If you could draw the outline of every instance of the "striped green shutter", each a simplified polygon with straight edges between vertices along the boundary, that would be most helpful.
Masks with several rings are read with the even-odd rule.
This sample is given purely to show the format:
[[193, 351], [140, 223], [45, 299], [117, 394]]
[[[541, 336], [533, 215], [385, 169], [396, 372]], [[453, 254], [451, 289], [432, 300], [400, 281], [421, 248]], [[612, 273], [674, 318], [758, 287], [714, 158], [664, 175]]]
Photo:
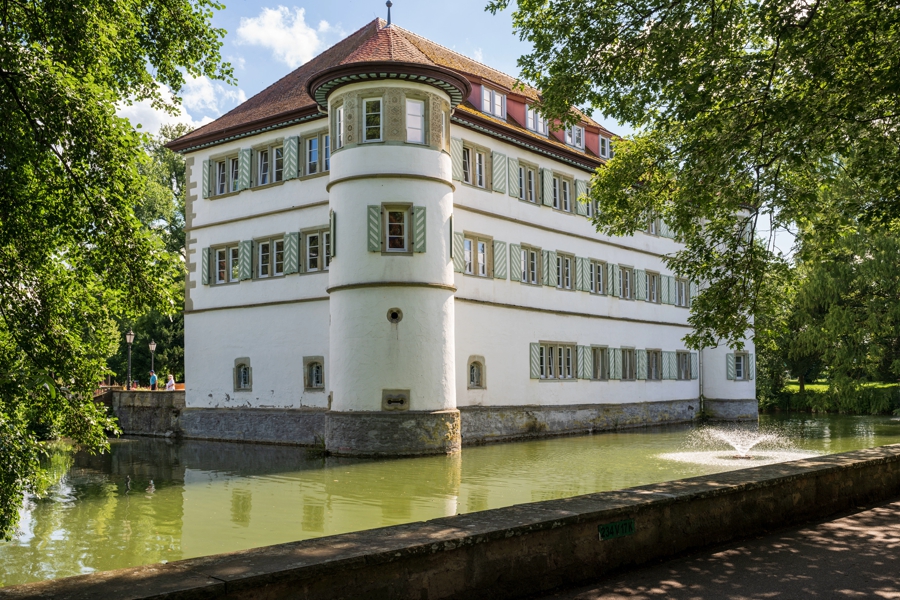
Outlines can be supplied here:
[[634, 280], [635, 300], [647, 300], [647, 276], [644, 270], [634, 269]]
[[507, 262], [508, 258], [507, 251], [507, 246], [506, 242], [495, 240], [493, 242], [493, 277], [497, 279], [507, 279]]
[[669, 277], [664, 275], [660, 275], [660, 302], [663, 304], [673, 304], [673, 300], [672, 300], [668, 281]]
[[583, 263], [585, 259], [582, 257], [575, 257], [575, 262], [574, 266], [575, 270], [575, 289], [577, 290], [584, 291], [585, 284], [585, 280], [583, 268]]
[[620, 297], [620, 293], [621, 267], [618, 265], [609, 265], [609, 278], [610, 286], [609, 295], [616, 297]]
[[692, 305], [693, 301], [699, 293], [699, 286], [696, 282], [691, 281], [689, 285], [689, 291], [688, 306]]
[[748, 375], [750, 380], [755, 379], [755, 356], [756, 355], [752, 354], [747, 355], [748, 359]]
[[451, 150], [452, 172], [452, 179], [462, 181], [463, 179], [463, 141], [458, 138], [451, 138]]
[[412, 208], [413, 252], [418, 253], [424, 253], [426, 250], [426, 206], [416, 206]]
[[204, 285], [210, 285], [210, 275], [211, 249], [207, 247], [202, 249], [200, 254], [201, 266], [201, 283]]
[[492, 153], [492, 188], [494, 192], [506, 193], [507, 188], [508, 171], [507, 164], [507, 158], [505, 154], [494, 151]]
[[580, 212], [577, 214], [587, 215], [587, 204], [591, 201], [589, 197], [587, 197], [587, 181], [583, 180], [575, 180], [576, 200], [580, 208]]
[[382, 249], [383, 238], [381, 228], [381, 207], [378, 205], [368, 205], [367, 232], [368, 252], [380, 252]]
[[540, 344], [536, 343], [530, 343], [530, 379], [540, 379]]
[[[542, 282], [544, 286], [549, 286], [551, 266], [549, 260], [549, 251], [545, 250], [542, 253]], [[556, 265], [553, 265], [554, 270]]]
[[508, 192], [511, 197], [519, 198], [520, 194], [519, 169], [519, 163], [517, 159], [509, 158], [508, 161]]
[[636, 360], [635, 369], [635, 378], [639, 380], [643, 380], [647, 379], [647, 349], [635, 349], [635, 356]]
[[252, 158], [252, 149], [241, 149], [239, 155], [239, 167], [238, 190], [243, 190], [251, 188]]
[[284, 235], [284, 262], [283, 271], [285, 275], [290, 274], [298, 273], [299, 269], [299, 232], [289, 232]]
[[329, 213], [329, 223], [330, 245], [330, 258], [336, 258], [336, 247], [337, 243], [336, 236], [336, 215], [333, 209]]
[[253, 241], [246, 240], [239, 243], [239, 277], [241, 281], [252, 279], [253, 275], [253, 271], [252, 267], [253, 263], [253, 253], [254, 245]]
[[622, 369], [621, 358], [622, 352], [621, 348], [608, 348], [609, 364], [609, 379], [621, 380], [622, 376]]
[[580, 268], [582, 275], [582, 280], [583, 284], [582, 291], [590, 292], [591, 290], [590, 284], [591, 278], [591, 270], [593, 267], [591, 262], [589, 258], [583, 258], [582, 263]]
[[735, 380], [735, 355], [732, 353], [727, 353], [726, 356], [726, 378], [729, 380]]
[[694, 380], [698, 379], [699, 375], [699, 370], [698, 353], [693, 351], [690, 355], [690, 359], [691, 379]]
[[454, 271], [461, 273], [463, 273], [465, 269], [464, 242], [464, 234], [461, 232], [453, 232], [453, 257]]
[[283, 180], [295, 179], [298, 175], [299, 164], [298, 160], [299, 152], [299, 139], [296, 135], [285, 139], [283, 145]]
[[558, 277], [557, 265], [558, 255], [556, 251], [548, 251], [548, 259], [550, 267], [549, 270], [549, 281], [548, 286], [555, 287], [559, 284]]
[[521, 262], [521, 244], [509, 243], [509, 264], [510, 276], [509, 274], [510, 281], [522, 281]]
[[670, 304], [674, 305], [677, 299], [676, 284], [674, 276], [667, 276], [668, 283]]
[[552, 170], [545, 168], [541, 168], [542, 192], [542, 201], [543, 205], [552, 207], [553, 203], [553, 174]]
[[205, 199], [209, 197], [210, 193], [210, 166], [211, 164], [209, 160], [204, 160], [202, 166], [202, 197]]
[[583, 346], [579, 345], [576, 349], [577, 353], [577, 377], [580, 379], [592, 379], [591, 356], [591, 348], [588, 346]]

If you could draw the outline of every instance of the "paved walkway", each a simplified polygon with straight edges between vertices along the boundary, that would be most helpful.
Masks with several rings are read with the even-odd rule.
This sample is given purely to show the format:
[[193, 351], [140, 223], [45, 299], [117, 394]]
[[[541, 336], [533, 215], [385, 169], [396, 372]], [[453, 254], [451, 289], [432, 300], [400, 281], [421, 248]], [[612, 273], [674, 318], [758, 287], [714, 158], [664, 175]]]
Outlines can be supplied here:
[[775, 534], [721, 546], [702, 552], [695, 553], [660, 564], [617, 574], [591, 585], [556, 593], [544, 598], [558, 600], [657, 599], [663, 598], [684, 599], [850, 599], [862, 598], [900, 599], [900, 499], [829, 521], [784, 530]]

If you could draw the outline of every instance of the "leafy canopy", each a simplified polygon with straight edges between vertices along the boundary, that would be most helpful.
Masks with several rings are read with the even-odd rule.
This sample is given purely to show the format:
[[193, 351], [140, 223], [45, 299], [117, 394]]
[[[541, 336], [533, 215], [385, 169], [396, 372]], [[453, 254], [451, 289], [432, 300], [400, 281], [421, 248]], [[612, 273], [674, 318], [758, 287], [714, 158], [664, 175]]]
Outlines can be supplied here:
[[[761, 306], [765, 278], [784, 264], [770, 241], [757, 242], [758, 235], [830, 215], [858, 216], [862, 223], [886, 222], [900, 214], [900, 47], [900, 5], [886, 0], [740, 0], [727, 2], [674, 0], [517, 0], [513, 18], [515, 28], [535, 49], [519, 60], [523, 78], [543, 89], [543, 113], [571, 123], [570, 105], [588, 106], [639, 129], [634, 138], [615, 142], [615, 157], [593, 177], [592, 197], [600, 204], [595, 225], [613, 235], [630, 235], [655, 214], [667, 220], [686, 247], [669, 259], [669, 266], [678, 273], [703, 282], [706, 287], [692, 307], [690, 346], [713, 346], [723, 340], [739, 346]], [[859, 191], [825, 207], [818, 202], [819, 189], [837, 176], [844, 177]], [[510, 0], [492, 0], [487, 9], [497, 12], [511, 4]]]
[[169, 314], [175, 310], [170, 283], [182, 267], [178, 258], [167, 252], [164, 241], [135, 217], [135, 198], [143, 198], [148, 187], [142, 138], [127, 121], [116, 116], [118, 104], [149, 99], [157, 106], [174, 111], [178, 97], [168, 97], [161, 85], [178, 92], [189, 75], [231, 80], [231, 68], [220, 60], [222, 30], [210, 27], [212, 13], [222, 5], [206, 0], [122, 0], [113, 3], [94, 0], [37, 0], [28, 3], [6, 2], [0, 13], [0, 248], [0, 536], [11, 534], [24, 490], [34, 490], [39, 480], [39, 432], [48, 430], [71, 437], [93, 449], [105, 448], [105, 430], [116, 426], [91, 400], [92, 389], [106, 375], [106, 358], [115, 351], [118, 334], [114, 318], [154, 308]]

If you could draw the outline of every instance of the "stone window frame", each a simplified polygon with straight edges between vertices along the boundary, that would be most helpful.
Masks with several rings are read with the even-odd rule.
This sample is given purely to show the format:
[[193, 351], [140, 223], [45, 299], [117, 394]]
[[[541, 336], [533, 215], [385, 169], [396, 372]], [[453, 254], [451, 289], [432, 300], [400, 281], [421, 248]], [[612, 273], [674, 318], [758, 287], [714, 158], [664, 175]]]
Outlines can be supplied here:
[[[301, 163], [300, 167], [301, 174], [299, 178], [301, 179], [317, 177], [329, 173], [330, 169], [330, 163], [334, 149], [331, 147], [332, 141], [331, 131], [327, 128], [313, 131], [301, 135], [299, 151]], [[310, 165], [309, 156], [309, 142], [316, 139], [317, 145], [316, 172], [311, 173], [309, 169]]]
[[[305, 391], [324, 392], [326, 388], [325, 363], [324, 356], [305, 356], [303, 359], [303, 373], [304, 389]], [[310, 377], [310, 367], [315, 364], [321, 365], [321, 386], [313, 386]]]
[[[650, 303], [661, 304], [662, 298], [662, 276], [660, 273], [648, 270], [646, 273], [646, 290], [645, 301]], [[656, 295], [655, 299], [651, 299], [651, 291], [655, 288], [650, 284], [655, 280], [656, 284], [655, 289]]]
[[[634, 278], [635, 268], [630, 265], [623, 265], [619, 264], [619, 280], [618, 282], [619, 290], [617, 290], [619, 299], [628, 300], [635, 300]], [[625, 294], [626, 290], [626, 280], [625, 273], [629, 273], [627, 289], [628, 295]]]
[[[578, 380], [577, 373], [577, 345], [573, 342], [560, 342], [540, 341], [539, 349], [540, 381], [561, 381], [566, 382]], [[568, 374], [561, 377], [559, 372], [560, 368]]]
[[[589, 258], [590, 271], [591, 275], [589, 281], [590, 288], [589, 293], [596, 295], [609, 295], [608, 284], [608, 271], [609, 265], [607, 261]], [[600, 276], [597, 275], [597, 267], [600, 267]]]
[[[253, 239], [253, 249], [252, 264], [253, 280], [264, 280], [281, 278], [285, 276], [284, 271], [284, 233], [281, 233]], [[261, 249], [261, 244], [270, 244], [269, 259], [270, 273], [267, 275], [262, 275], [260, 271], [261, 265], [260, 257]], [[275, 260], [275, 246], [278, 242], [282, 244], [282, 265], [281, 272], [275, 272], [276, 261]]]
[[[663, 358], [663, 353], [661, 349], [646, 349], [647, 362], [646, 366], [647, 370], [645, 379], [648, 381], [661, 381], [664, 379]], [[652, 369], [651, 371], [652, 363], [651, 355], [656, 357], [657, 361], [657, 370], [656, 377], [651, 377]]]
[[[543, 285], [543, 275], [542, 271], [543, 267], [542, 252], [542, 248], [528, 244], [520, 244], [520, 255], [517, 268], [519, 272], [519, 277], [518, 279], [521, 284], [535, 286], [539, 287]], [[530, 267], [532, 263], [529, 260], [530, 255], [527, 253], [534, 253], [534, 266], [533, 271]], [[526, 268], [523, 270], [523, 261], [525, 261]], [[527, 280], [528, 275], [532, 276], [531, 280]], [[521, 279], [522, 275], [526, 275], [526, 279]]]
[[218, 276], [218, 251], [225, 251], [226, 269], [226, 275], [228, 275], [230, 270], [232, 276], [234, 265], [238, 263], [239, 257], [234, 263], [230, 263], [232, 251], [238, 251], [240, 242], [239, 240], [222, 244], [218, 244], [210, 246], [209, 258], [213, 264], [209, 266], [213, 275], [210, 280], [210, 286], [220, 286], [231, 285], [240, 283], [240, 275], [234, 278], [229, 276], [223, 281], [219, 281]]
[[[621, 381], [636, 381], [636, 372], [637, 368], [636, 361], [637, 353], [635, 347], [621, 347]], [[626, 367], [630, 367], [630, 374], [628, 371]], [[626, 361], [626, 356], [630, 358]]]
[[[478, 355], [471, 355], [467, 362], [466, 377], [467, 385], [467, 389], [472, 390], [482, 390], [487, 389], [486, 374], [486, 362], [484, 356]], [[476, 364], [479, 365], [480, 371], [480, 385], [473, 385], [472, 381], [471, 372], [472, 366]]]
[[[482, 234], [469, 231], [464, 231], [463, 253], [463, 274], [473, 277], [484, 279], [491, 279], [494, 275], [494, 266], [493, 237]], [[477, 245], [480, 241], [485, 244], [485, 274], [482, 275], [477, 271], [478, 259]], [[473, 268], [472, 272], [466, 271], [465, 246], [470, 240], [473, 244], [473, 253], [471, 263]]]
[[[215, 199], [238, 194], [241, 191], [237, 189], [239, 178], [239, 161], [240, 149], [236, 149], [225, 153], [211, 155], [208, 160], [211, 167], [208, 174], [211, 180], [209, 199]], [[224, 164], [225, 176], [225, 191], [219, 193], [219, 165]], [[232, 172], [232, 164], [238, 169], [238, 176], [230, 181], [229, 176]]]
[[[556, 251], [557, 257], [557, 264], [550, 267], [557, 269], [557, 282], [556, 289], [564, 291], [574, 291], [576, 288], [575, 282], [576, 278], [574, 275], [575, 271], [578, 267], [575, 255], [571, 253], [562, 251]], [[568, 274], [568, 287], [564, 283], [564, 276]], [[566, 261], [568, 259], [568, 273], [566, 273]]]
[[[412, 211], [414, 204], [407, 202], [386, 202], [381, 204], [381, 224], [382, 246], [382, 255], [397, 256], [413, 256], [412, 220]], [[405, 229], [404, 233], [406, 246], [403, 250], [395, 249], [390, 251], [388, 243], [388, 215], [391, 210], [396, 210], [401, 209], [406, 212]]]
[[[463, 156], [464, 166], [467, 161], [470, 181], [466, 180], [465, 168], [461, 183], [469, 187], [484, 191], [492, 192], [492, 151], [488, 148], [463, 139]], [[477, 185], [477, 156], [480, 155], [484, 157], [484, 185]], [[468, 151], [469, 160], [464, 159]]]
[[[331, 256], [330, 255], [331, 234], [329, 225], [320, 226], [302, 229], [300, 232], [300, 238], [299, 261], [302, 266], [300, 273], [327, 273], [330, 269]], [[319, 257], [324, 263], [324, 267], [319, 267], [314, 270], [309, 270], [308, 255], [308, 237], [312, 235], [319, 235]]]
[[591, 381], [609, 381], [609, 350], [608, 346], [591, 346], [591, 360], [592, 366]]
[[[285, 180], [284, 165], [284, 138], [280, 137], [275, 139], [255, 144], [251, 146], [252, 153], [251, 164], [251, 185], [249, 189], [263, 189], [277, 185], [283, 184]], [[269, 167], [269, 181], [264, 184], [259, 181], [260, 173], [260, 158], [262, 150], [268, 152]], [[281, 178], [277, 180], [274, 179], [275, 171], [275, 154], [276, 150], [282, 150], [282, 169]]]
[[[239, 357], [234, 360], [233, 375], [233, 384], [234, 392], [252, 392], [253, 375], [252, 370], [251, 361], [249, 357]], [[240, 368], [244, 366], [247, 370], [247, 386], [245, 387], [240, 386]]]

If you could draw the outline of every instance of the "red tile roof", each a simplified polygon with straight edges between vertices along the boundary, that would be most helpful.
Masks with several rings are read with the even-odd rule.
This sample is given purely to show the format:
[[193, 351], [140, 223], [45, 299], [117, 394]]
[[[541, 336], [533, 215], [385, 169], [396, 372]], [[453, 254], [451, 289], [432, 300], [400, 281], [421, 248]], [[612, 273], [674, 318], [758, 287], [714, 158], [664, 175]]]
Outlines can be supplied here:
[[[316, 103], [307, 90], [308, 82], [321, 72], [335, 67], [368, 62], [398, 62], [443, 67], [467, 76], [481, 79], [534, 100], [540, 99], [537, 89], [520, 85], [517, 79], [394, 25], [386, 28], [386, 22], [380, 18], [372, 21], [270, 86], [219, 118], [170, 143], [169, 147], [177, 151], [213, 143], [240, 134], [281, 125], [292, 120], [304, 117], [313, 118], [319, 113]], [[518, 123], [509, 122], [508, 126], [525, 131]], [[598, 125], [584, 114], [584, 120], [593, 125]]]

